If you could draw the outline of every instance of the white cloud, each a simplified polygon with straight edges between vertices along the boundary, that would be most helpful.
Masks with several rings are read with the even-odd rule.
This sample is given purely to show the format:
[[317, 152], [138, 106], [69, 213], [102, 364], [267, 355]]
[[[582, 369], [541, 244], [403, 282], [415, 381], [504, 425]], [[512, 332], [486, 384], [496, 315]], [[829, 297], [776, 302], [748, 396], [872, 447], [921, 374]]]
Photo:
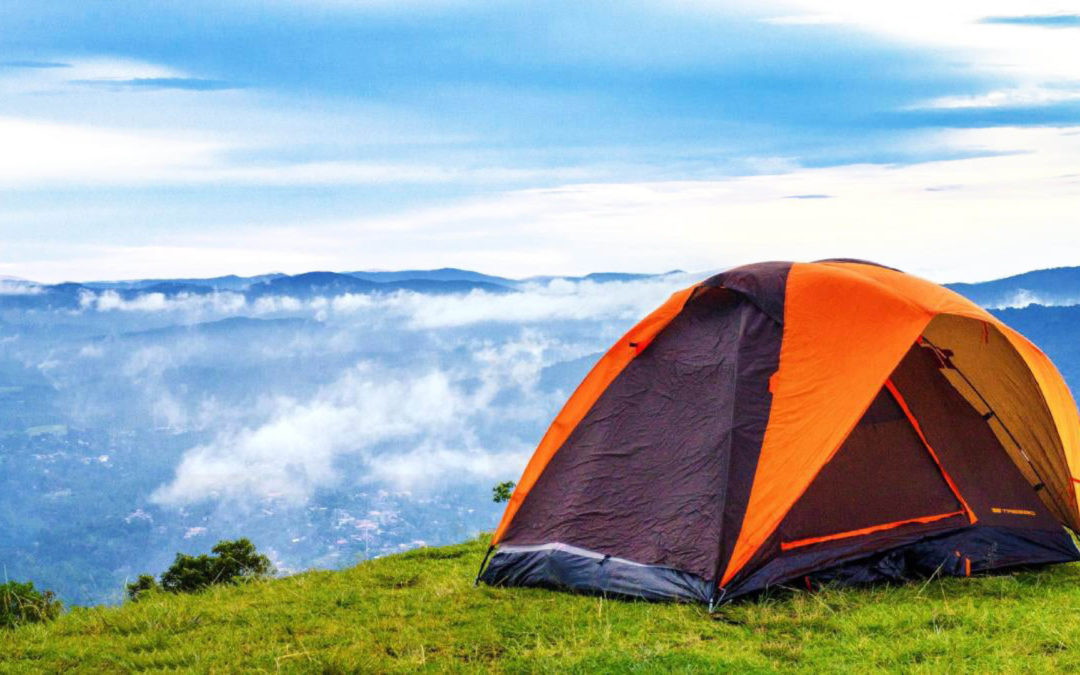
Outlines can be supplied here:
[[[174, 506], [208, 500], [232, 502], [273, 499], [293, 504], [302, 503], [317, 490], [358, 482], [386, 485], [399, 489], [445, 489], [457, 483], [518, 475], [531, 451], [533, 439], [521, 440], [508, 431], [515, 422], [543, 423], [567, 393], [543, 392], [536, 387], [543, 367], [596, 349], [595, 345], [570, 345], [527, 329], [508, 340], [455, 340], [432, 348], [446, 352], [465, 349], [465, 360], [452, 367], [415, 366], [395, 369], [363, 361], [304, 401], [282, 395], [269, 402], [256, 421], [240, 416], [222, 429], [223, 416], [217, 416], [219, 431], [211, 441], [188, 450], [179, 463], [173, 480], [155, 491], [154, 501]], [[342, 472], [341, 463], [345, 458], [364, 467], [359, 474]], [[490, 448], [480, 439], [493, 432], [499, 440], [496, 448]]]
[[0, 279], [0, 296], [7, 295], [37, 295], [43, 292], [43, 288], [37, 284], [18, 280], [4, 279]]
[[400, 454], [386, 454], [375, 459], [371, 465], [371, 478], [402, 488], [422, 484], [430, 484], [445, 481], [447, 476], [466, 476], [470, 478], [485, 479], [493, 482], [517, 474], [529, 459], [531, 449], [522, 448], [515, 452], [499, 452], [491, 453], [451, 449], [426, 445], [411, 451]]
[[411, 183], [475, 183], [488, 185], [545, 180], [576, 180], [593, 174], [592, 168], [520, 168], [486, 165], [384, 163], [355, 161], [260, 164], [231, 159], [228, 152], [245, 148], [240, 143], [210, 134], [151, 131], [68, 124], [0, 116], [0, 145], [8, 150], [0, 156], [0, 187], [23, 188], [60, 184], [141, 186], [149, 184], [267, 186], [312, 185], [369, 185]]
[[[305, 403], [282, 399], [274, 417], [263, 425], [224, 432], [208, 445], [199, 446], [186, 453], [178, 468], [174, 481], [155, 492], [154, 499], [163, 504], [180, 504], [212, 498], [222, 499], [275, 498], [295, 503], [305, 500], [317, 488], [338, 486], [343, 478], [335, 467], [335, 460], [342, 455], [370, 455], [375, 445], [388, 441], [402, 443], [429, 435], [463, 437], [462, 419], [484, 403], [456, 388], [446, 374], [435, 371], [405, 380], [382, 378], [362, 364], [322, 391], [315, 399]], [[408, 474], [397, 459], [385, 471], [400, 478]]]
[[82, 291], [80, 295], [80, 305], [82, 309], [93, 309], [100, 312], [116, 311], [127, 312], [182, 312], [194, 318], [204, 315], [230, 315], [238, 313], [245, 309], [248, 304], [243, 294], [226, 291], [219, 291], [203, 294], [188, 293], [184, 292], [168, 296], [161, 292], [140, 293], [127, 297], [122, 296], [114, 290], [106, 290], [99, 293], [91, 291]]
[[150, 412], [156, 427], [180, 430], [190, 428], [191, 421], [184, 405], [170, 392], [166, 390], [150, 404]]
[[145, 347], [137, 348], [127, 355], [121, 367], [123, 374], [131, 379], [144, 378], [159, 379], [164, 372], [173, 367], [185, 357], [171, 346], [159, 345], [152, 345]]
[[[343, 260], [378, 259], [386, 267], [411, 268], [458, 264], [510, 276], [565, 270], [629, 269], [658, 271], [666, 268], [713, 269], [756, 260], [855, 257], [877, 260], [942, 281], [986, 278], [1048, 266], [1074, 264], [1080, 254], [1078, 196], [1077, 163], [1080, 159], [1080, 134], [1077, 129], [997, 128], [941, 132], [926, 138], [911, 149], [937, 155], [946, 149], [976, 157], [905, 165], [855, 165], [810, 169], [722, 180], [570, 185], [549, 189], [524, 190], [383, 218], [276, 231], [273, 237], [286, 247], [329, 252], [333, 247]], [[801, 200], [784, 198], [804, 194], [831, 195], [833, 199]], [[432, 240], [440, 241], [438, 257], [430, 252]], [[1022, 226], [1024, 239], [1015, 237]]]
[[39, 68], [0, 68], [0, 95], [55, 95], [59, 92], [75, 90], [88, 82], [115, 83], [139, 79], [191, 77], [188, 73], [163, 65], [128, 59], [94, 58], [70, 58], [59, 56], [48, 60], [57, 67]]
[[269, 314], [287, 312], [295, 312], [303, 310], [306, 305], [301, 300], [288, 296], [263, 296], [256, 299], [253, 304], [254, 311], [258, 314]]
[[209, 171], [179, 173], [173, 177], [177, 182], [192, 183], [215, 183], [265, 185], [374, 185], [390, 183], [465, 183], [494, 184], [547, 180], [575, 180], [591, 175], [593, 171], [588, 168], [519, 168], [495, 166], [463, 166], [456, 164], [417, 164], [340, 161], [336, 162], [304, 162], [292, 164], [263, 166], [255, 165], [223, 165]]
[[333, 297], [329, 304], [336, 313], [346, 314], [358, 311], [372, 308], [377, 302], [376, 297], [368, 294], [357, 294], [347, 293], [345, 294]]
[[[205, 75], [146, 61], [97, 57], [66, 57], [61, 54], [48, 59], [59, 67], [39, 68], [0, 68], [0, 96], [25, 100], [48, 96], [65, 104], [31, 118], [0, 115], [0, 187], [20, 189], [62, 185], [90, 186], [201, 185], [375, 185], [389, 183], [501, 183], [540, 180], [576, 180], [590, 172], [577, 168], [538, 168], [491, 165], [467, 165], [461, 162], [429, 163], [360, 160], [271, 162], [240, 159], [237, 152], [281, 147], [282, 133], [298, 133], [298, 128], [281, 129], [281, 124], [296, 126], [256, 95], [237, 91], [186, 91], [166, 87], [156, 94], [153, 87], [130, 88], [131, 83], [145, 81], [213, 80]], [[414, 116], [407, 112], [378, 110], [379, 115], [393, 115], [394, 124], [380, 117], [362, 122], [356, 116], [372, 113], [364, 108], [343, 119], [316, 119], [320, 141], [328, 124], [352, 134], [359, 130], [388, 139], [402, 132], [394, 125]], [[445, 141], [449, 138], [432, 136], [429, 124], [399, 139], [407, 143]], [[200, 111], [202, 131], [185, 130], [177, 119], [191, 119], [187, 111]], [[83, 108], [106, 109], [106, 116], [84, 117]], [[126, 87], [140, 103], [115, 98]], [[78, 111], [63, 121], [55, 120], [65, 107]], [[122, 126], [120, 120], [141, 119], [147, 126]], [[166, 97], [147, 107], [139, 107], [151, 95]], [[110, 98], [102, 105], [100, 87], [109, 87]], [[232, 125], [213, 123], [217, 117], [232, 117]], [[216, 103], [206, 98], [209, 94], [228, 98]], [[305, 107], [303, 118], [311, 120], [311, 112]], [[121, 108], [126, 115], [111, 114]], [[312, 127], [299, 125], [308, 134]], [[173, 110], [162, 118], [161, 110]]]
[[651, 279], [625, 282], [596, 283], [589, 281], [575, 282], [557, 279], [547, 283], [528, 284], [520, 293], [497, 294], [475, 291], [468, 294], [436, 298], [410, 293], [399, 293], [385, 300], [385, 305], [407, 317], [410, 325], [418, 329], [458, 326], [481, 322], [516, 323], [569, 320], [628, 319], [643, 315], [660, 304], [674, 291], [694, 283], [697, 279], [684, 273]]
[[[217, 239], [196, 234], [188, 235], [179, 230], [169, 237], [154, 240], [145, 244], [123, 244], [59, 242], [38, 243], [15, 240], [4, 241], [5, 231], [0, 225], [0, 247], [7, 255], [0, 263], [0, 271], [8, 273], [31, 268], [42, 273], [40, 280], [44, 282], [60, 282], [69, 280], [136, 279], [171, 277], [207, 277], [233, 273], [253, 275], [267, 273], [268, 260], [283, 271], [309, 271], [315, 269], [333, 269], [335, 261], [302, 246], [287, 249], [274, 240], [272, 233], [265, 237], [237, 237], [229, 231], [238, 229], [231, 225], [219, 224]], [[60, 217], [75, 218], [77, 214], [71, 213]]]
[[104, 348], [99, 344], [87, 344], [80, 348], [78, 355], [83, 358], [94, 359], [101, 358], [105, 353]]
[[0, 117], [0, 146], [5, 149], [0, 155], [0, 186], [19, 187], [60, 181], [95, 184], [105, 182], [141, 183], [160, 178], [170, 171], [184, 170], [197, 171], [213, 165], [224, 145], [210, 140], [186, 137], [182, 135], [106, 129], [13, 118]]
[[960, 96], [949, 96], [931, 100], [915, 107], [921, 108], [944, 109], [992, 108], [999, 107], [1040, 106], [1080, 100], [1080, 88], [1074, 89], [1054, 87], [1027, 86], [1029, 87], [998, 90], [983, 94]]
[[699, 280], [704, 274], [678, 273], [633, 280], [598, 283], [590, 280], [554, 279], [523, 284], [518, 292], [495, 293], [479, 290], [453, 295], [435, 295], [404, 291], [381, 294], [362, 294], [350, 293], [301, 299], [289, 296], [261, 296], [249, 302], [241, 293], [227, 291], [204, 294], [178, 294], [170, 297], [158, 292], [136, 294], [125, 298], [111, 289], [97, 293], [85, 291], [81, 297], [82, 311], [142, 313], [177, 313], [185, 323], [235, 316], [305, 316], [321, 321], [351, 322], [355, 319], [400, 329], [422, 330], [465, 326], [478, 323], [522, 324], [556, 321], [591, 320], [629, 320], [644, 314], [664, 301], [670, 294]]
[[69, 67], [61, 69], [46, 69], [35, 74], [39, 77], [51, 75], [69, 81], [107, 81], [118, 82], [136, 79], [171, 78], [180, 78], [191, 77], [190, 73], [160, 64], [128, 59], [115, 59], [94, 58], [90, 59], [76, 59], [66, 60]]
[[762, 22], [777, 25], [805, 25], [809, 26], [818, 25], [829, 25], [846, 23], [846, 19], [843, 16], [835, 14], [797, 14], [783, 16], [771, 17], [763, 19]]
[[[218, 225], [213, 241], [202, 235], [173, 234], [170, 245], [68, 248], [63, 259], [0, 265], [0, 270], [40, 279], [93, 278], [107, 268], [112, 276], [132, 278], [188, 274], [263, 273], [269, 268], [293, 273], [315, 269], [353, 269], [366, 264], [398, 269], [461, 266], [507, 276], [613, 270], [714, 269], [764, 259], [810, 259], [841, 256], [875, 259], [940, 281], [975, 280], [1050, 266], [1074, 264], [1080, 255], [1077, 166], [1080, 161], [1080, 128], [1003, 128], [942, 131], [912, 144], [911, 150], [932, 156], [947, 151], [981, 156], [908, 165], [857, 165], [793, 170], [724, 180], [569, 184], [557, 188], [509, 191], [385, 216], [296, 224]], [[833, 199], [801, 200], [784, 198], [804, 194], [832, 195]]]
[[1024, 289], [1018, 289], [1003, 301], [989, 305], [990, 309], [1024, 308], [1030, 305], [1055, 306], [1073, 306], [1080, 305], [1080, 296], [1070, 295], [1058, 295], [1039, 293]]
[[[1075, 64], [1080, 61], [1080, 40], [1076, 39], [1075, 31], [1063, 30], [1052, 31], [1026, 26], [980, 23], [981, 19], [990, 16], [1049, 15], [1061, 13], [1063, 6], [1056, 0], [1036, 0], [1020, 3], [1010, 0], [954, 0], [947, 2], [932, 0], [912, 0], [901, 3], [866, 2], [862, 0], [784, 0], [773, 4], [788, 10], [772, 22], [808, 25], [808, 30], [818, 23], [842, 23], [867, 31], [899, 39], [909, 44], [948, 50], [950, 59], [980, 71], [1014, 77], [1032, 83], [1077, 80]], [[817, 20], [827, 16], [828, 21]]]

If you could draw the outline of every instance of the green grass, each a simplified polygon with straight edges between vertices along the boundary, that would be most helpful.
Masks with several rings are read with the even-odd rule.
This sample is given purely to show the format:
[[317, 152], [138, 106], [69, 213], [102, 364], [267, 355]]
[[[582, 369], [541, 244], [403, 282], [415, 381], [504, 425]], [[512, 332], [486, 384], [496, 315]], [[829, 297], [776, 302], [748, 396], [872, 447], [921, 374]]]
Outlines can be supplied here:
[[739, 670], [986, 672], [991, 671], [1051, 672], [1080, 669], [1080, 564], [1004, 576], [939, 580], [900, 586], [790, 593], [727, 606], [711, 616], [701, 606], [620, 601], [533, 589], [473, 588], [472, 579], [487, 544], [483, 539], [456, 546], [426, 549], [364, 563], [344, 571], [322, 571], [185, 595], [158, 595], [119, 607], [75, 608], [51, 624], [26, 626], [0, 633], [0, 672], [176, 670], [217, 671], [384, 672], [417, 670], [586, 672]]

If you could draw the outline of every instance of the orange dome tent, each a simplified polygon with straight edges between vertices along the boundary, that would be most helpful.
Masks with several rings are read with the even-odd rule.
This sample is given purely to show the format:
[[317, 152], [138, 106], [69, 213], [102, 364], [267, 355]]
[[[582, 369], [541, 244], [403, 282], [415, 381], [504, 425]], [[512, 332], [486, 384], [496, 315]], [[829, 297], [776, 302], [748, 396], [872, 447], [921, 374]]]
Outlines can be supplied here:
[[938, 285], [882, 266], [856, 261], [825, 261], [814, 263], [764, 263], [735, 268], [675, 294], [631, 330], [603, 356], [559, 413], [524, 471], [493, 538], [494, 555], [479, 579], [491, 584], [548, 586], [649, 598], [698, 600], [711, 603], [792, 581], [849, 583], [906, 578], [934, 571], [961, 576], [1000, 568], [1078, 560], [1080, 556], [1066, 528], [1080, 532], [1080, 417], [1067, 386], [1049, 359], [1028, 340], [970, 301]]

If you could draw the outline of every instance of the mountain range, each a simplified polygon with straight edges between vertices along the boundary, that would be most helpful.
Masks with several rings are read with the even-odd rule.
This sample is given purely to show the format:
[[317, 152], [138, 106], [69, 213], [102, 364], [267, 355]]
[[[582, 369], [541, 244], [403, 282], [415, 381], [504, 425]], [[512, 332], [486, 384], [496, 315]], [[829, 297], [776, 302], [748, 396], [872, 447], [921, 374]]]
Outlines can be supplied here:
[[4, 279], [0, 287], [0, 309], [76, 310], [102, 294], [119, 301], [131, 301], [141, 297], [157, 295], [166, 300], [182, 297], [203, 296], [219, 293], [236, 293], [248, 300], [271, 296], [306, 299], [354, 294], [387, 294], [404, 291], [428, 295], [450, 295], [477, 292], [500, 294], [515, 292], [530, 284], [547, 284], [556, 280], [601, 283], [623, 282], [662, 277], [682, 273], [678, 270], [662, 274], [596, 273], [583, 276], [548, 276], [513, 279], [453, 268], [431, 270], [373, 271], [344, 272], [316, 271], [292, 275], [275, 273], [246, 277], [231, 275], [200, 279], [192, 278], [73, 282], [46, 284], [15, 278]]
[[989, 281], [974, 283], [953, 283], [946, 286], [981, 305], [992, 308], [1023, 307], [1031, 304], [1048, 305], [1071, 305], [1080, 304], [1080, 267], [1062, 267], [1038, 270]]
[[[602, 283], [635, 281], [684, 273], [680, 269], [661, 274], [595, 273], [582, 276], [539, 276], [515, 279], [455, 268], [442, 268], [430, 270], [369, 271], [338, 272], [316, 271], [292, 275], [272, 273], [246, 277], [231, 275], [208, 278], [147, 279], [118, 281], [96, 281], [43, 284], [12, 277], [3, 278], [0, 288], [0, 308], [74, 309], [79, 307], [88, 293], [114, 292], [123, 301], [149, 294], [160, 294], [166, 298], [226, 292], [239, 293], [251, 299], [267, 296], [286, 296], [300, 299], [348, 294], [374, 294], [404, 291], [435, 295], [462, 294], [477, 291], [492, 293], [514, 292], [529, 284], [546, 283], [556, 280]], [[987, 308], [1000, 309], [1035, 304], [1049, 306], [1080, 304], [1080, 267], [1062, 267], [1034, 271], [984, 282], [956, 282], [945, 285]]]

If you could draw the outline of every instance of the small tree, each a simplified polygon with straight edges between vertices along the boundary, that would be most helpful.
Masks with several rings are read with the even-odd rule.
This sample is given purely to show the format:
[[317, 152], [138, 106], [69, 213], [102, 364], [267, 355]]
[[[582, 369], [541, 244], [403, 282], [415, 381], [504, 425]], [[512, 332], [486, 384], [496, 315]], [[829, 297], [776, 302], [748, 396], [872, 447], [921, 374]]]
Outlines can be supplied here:
[[513, 493], [513, 490], [516, 484], [514, 481], [507, 481], [497, 484], [493, 489], [493, 501], [496, 503], [501, 503], [509, 501]]
[[217, 555], [215, 571], [215, 577], [220, 579], [219, 583], [228, 583], [241, 578], [259, 578], [267, 576], [273, 573], [274, 569], [271, 562], [267, 556], [259, 554], [251, 541], [245, 538], [232, 541], [223, 540], [212, 548], [212, 552]]
[[161, 575], [161, 585], [164, 590], [172, 592], [193, 592], [214, 584], [230, 584], [246, 578], [260, 578], [273, 573], [273, 568], [269, 558], [257, 552], [254, 545], [246, 537], [234, 541], [222, 540], [212, 548], [213, 555], [202, 554], [198, 556], [194, 556], [178, 553], [172, 566]]
[[160, 587], [157, 581], [152, 575], [146, 574], [141, 574], [135, 582], [128, 583], [126, 586], [127, 593], [130, 600], [136, 601], [142, 596], [150, 592], [160, 590]]
[[55, 618], [62, 612], [62, 604], [57, 600], [52, 592], [47, 590], [40, 591], [35, 588], [32, 582], [20, 583], [13, 580], [0, 585], [0, 628], [9, 628], [26, 623], [47, 621]]
[[215, 573], [214, 562], [211, 557], [205, 554], [193, 556], [178, 552], [173, 563], [161, 576], [161, 587], [165, 590], [171, 592], [194, 592], [218, 582], [218, 578]]
[[212, 555], [202, 554], [195, 556], [178, 553], [172, 565], [160, 576], [160, 585], [152, 575], [140, 575], [136, 581], [127, 585], [128, 597], [136, 601], [141, 595], [159, 588], [168, 592], [196, 592], [212, 585], [237, 583], [243, 580], [260, 578], [274, 574], [274, 569], [268, 557], [258, 553], [251, 541], [245, 538], [234, 540], [222, 540], [211, 549]]

